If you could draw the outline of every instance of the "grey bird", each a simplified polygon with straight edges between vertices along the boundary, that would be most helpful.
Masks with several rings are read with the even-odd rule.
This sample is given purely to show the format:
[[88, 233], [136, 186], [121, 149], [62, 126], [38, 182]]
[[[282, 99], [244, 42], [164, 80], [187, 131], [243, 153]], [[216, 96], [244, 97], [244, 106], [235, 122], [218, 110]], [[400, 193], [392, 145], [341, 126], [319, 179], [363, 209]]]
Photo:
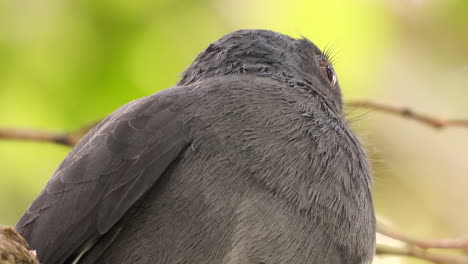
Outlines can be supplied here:
[[367, 156], [362, 145], [350, 128], [343, 114], [341, 92], [332, 66], [326, 55], [307, 39], [295, 39], [279, 33], [263, 30], [240, 30], [227, 35], [212, 44], [195, 59], [175, 86], [124, 105], [106, 118], [84, 137], [64, 160], [16, 225], [17, 230], [25, 237], [43, 264], [74, 263], [111, 263], [264, 264], [309, 263], [358, 264], [371, 263], [375, 249], [375, 219], [371, 194], [371, 175]]

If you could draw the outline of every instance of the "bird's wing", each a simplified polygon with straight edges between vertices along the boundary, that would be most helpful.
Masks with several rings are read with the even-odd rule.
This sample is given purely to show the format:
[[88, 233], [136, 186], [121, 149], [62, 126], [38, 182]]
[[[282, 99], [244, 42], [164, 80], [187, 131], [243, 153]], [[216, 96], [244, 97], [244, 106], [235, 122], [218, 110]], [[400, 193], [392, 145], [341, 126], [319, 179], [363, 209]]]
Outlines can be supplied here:
[[186, 134], [183, 127], [183, 119], [182, 98], [185, 93], [183, 88], [175, 87], [132, 102], [115, 111], [80, 141], [55, 172], [43, 190], [30, 206], [16, 225], [17, 230], [27, 239], [33, 249], [37, 250], [40, 262], [50, 264], [61, 263], [74, 254], [89, 240], [107, 232], [158, 179], [171, 164], [176, 161], [178, 156], [188, 144]]

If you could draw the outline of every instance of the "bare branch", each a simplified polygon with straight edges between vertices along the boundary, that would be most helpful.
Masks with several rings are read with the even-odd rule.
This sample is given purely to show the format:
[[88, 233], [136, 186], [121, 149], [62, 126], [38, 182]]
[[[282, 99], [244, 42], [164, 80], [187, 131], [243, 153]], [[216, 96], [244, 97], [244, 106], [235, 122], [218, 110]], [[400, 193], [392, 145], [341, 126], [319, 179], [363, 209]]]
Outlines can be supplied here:
[[46, 142], [64, 145], [69, 146], [73, 146], [97, 124], [95, 123], [84, 127], [75, 131], [70, 132], [66, 133], [54, 132], [49, 132], [33, 129], [22, 129], [4, 128], [0, 128], [0, 139], [19, 140], [27, 141]]
[[[74, 146], [79, 140], [82, 137], [92, 128], [97, 124], [94, 123], [86, 126], [79, 130], [66, 133], [60, 132], [49, 132], [32, 129], [24, 129], [0, 128], [0, 139], [18, 140], [22, 140], [42, 142], [47, 142], [69, 146]], [[421, 122], [434, 128], [438, 128], [439, 129], [451, 126], [455, 126], [468, 128], [468, 120], [444, 119], [418, 113], [408, 108], [392, 106], [369, 101], [361, 100], [363, 101], [350, 101], [346, 103], [347, 106], [372, 109], [400, 116], [409, 119]]]
[[423, 114], [416, 112], [409, 108], [389, 105], [378, 103], [371, 101], [349, 101], [345, 104], [351, 107], [366, 108], [375, 110], [396, 115], [409, 119], [415, 120], [432, 127], [438, 129], [447, 128], [445, 127], [455, 126], [468, 128], [468, 120], [450, 119], [444, 119], [428, 115]]
[[456, 249], [463, 250], [468, 252], [468, 237], [455, 238], [443, 239], [435, 239], [427, 240], [417, 239], [391, 229], [383, 224], [384, 223], [379, 222], [377, 226], [377, 232], [383, 235], [418, 247], [424, 249], [430, 249], [428, 248], [437, 249]]
[[37, 260], [35, 251], [30, 249], [29, 245], [23, 237], [19, 234], [16, 231], [13, 227], [3, 226], [0, 225], [0, 263], [5, 264], [15, 264], [19, 263], [28, 264], [39, 264], [39, 261]]
[[429, 252], [428, 249], [434, 249], [463, 250], [468, 252], [468, 237], [450, 239], [428, 240], [417, 239], [391, 229], [381, 222], [377, 222], [377, 232], [390, 238], [397, 240], [406, 244], [404, 247], [395, 247], [384, 245], [377, 245], [376, 255], [396, 255], [413, 257], [433, 262], [439, 264], [468, 264], [468, 256], [446, 255]]
[[468, 264], [468, 257], [464, 256], [444, 255], [433, 253], [417, 247], [409, 246], [403, 248], [384, 245], [379, 244], [377, 245], [376, 254], [379, 255], [404, 256], [417, 258], [432, 262], [438, 264]]

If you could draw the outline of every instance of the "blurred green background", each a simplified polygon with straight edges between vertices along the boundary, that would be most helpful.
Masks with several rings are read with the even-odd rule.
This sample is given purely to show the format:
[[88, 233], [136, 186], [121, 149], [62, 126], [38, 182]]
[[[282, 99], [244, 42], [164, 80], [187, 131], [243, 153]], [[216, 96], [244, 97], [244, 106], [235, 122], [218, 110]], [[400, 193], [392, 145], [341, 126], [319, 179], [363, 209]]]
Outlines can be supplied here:
[[[0, 0], [0, 127], [35, 128], [54, 131], [72, 130], [102, 118], [124, 103], [172, 86], [198, 53], [221, 36], [237, 29], [256, 28], [271, 29], [296, 37], [305, 36], [321, 47], [334, 45], [338, 60], [335, 65], [346, 100], [357, 99], [371, 99], [397, 105], [405, 105], [421, 111], [443, 117], [468, 118], [468, 1], [464, 0], [383, 0], [379, 1], [257, 0], [178, 1], [160, 0]], [[374, 195], [377, 214], [396, 228], [409, 234], [421, 237], [455, 236], [468, 234], [468, 129], [453, 128], [437, 131], [417, 123], [367, 110], [346, 109], [353, 118], [353, 125], [365, 143], [372, 158], [375, 176]], [[13, 225], [41, 189], [70, 148], [44, 143], [0, 141], [0, 223]], [[375, 263], [423, 263], [418, 261], [393, 258], [378, 258]]]

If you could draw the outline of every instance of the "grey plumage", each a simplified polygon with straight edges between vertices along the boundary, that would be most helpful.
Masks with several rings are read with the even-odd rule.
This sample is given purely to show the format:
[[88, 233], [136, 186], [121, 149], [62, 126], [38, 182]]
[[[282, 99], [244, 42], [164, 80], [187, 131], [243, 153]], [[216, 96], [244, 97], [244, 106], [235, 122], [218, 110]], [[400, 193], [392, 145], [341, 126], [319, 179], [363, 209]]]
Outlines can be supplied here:
[[20, 220], [16, 227], [38, 253], [40, 260], [45, 264], [71, 263], [83, 252], [77, 263], [180, 263], [267, 264], [300, 263], [370, 263], [374, 254], [375, 238], [375, 221], [370, 191], [371, 183], [368, 161], [360, 142], [352, 132], [342, 114], [341, 92], [338, 83], [332, 86], [320, 68], [319, 60], [327, 59], [316, 46], [306, 39], [297, 40], [275, 32], [260, 30], [243, 30], [229, 34], [209, 46], [183, 74], [180, 82], [174, 87], [127, 104], [114, 112], [83, 138], [59, 167], [46, 186]]

